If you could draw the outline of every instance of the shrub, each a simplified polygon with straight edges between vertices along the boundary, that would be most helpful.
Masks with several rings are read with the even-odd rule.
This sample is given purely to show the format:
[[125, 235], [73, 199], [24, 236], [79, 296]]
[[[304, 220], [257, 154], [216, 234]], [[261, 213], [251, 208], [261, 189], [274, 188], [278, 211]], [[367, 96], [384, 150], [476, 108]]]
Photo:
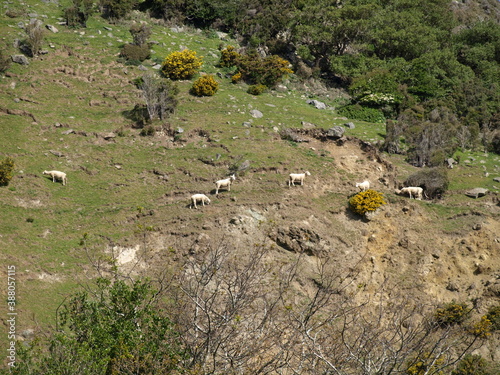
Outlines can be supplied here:
[[150, 125], [148, 125], [141, 130], [140, 135], [143, 136], [154, 136], [156, 132], [156, 130], [154, 126]]
[[121, 51], [120, 56], [125, 58], [129, 62], [142, 62], [150, 57], [150, 50], [147, 44], [140, 45], [130, 44], [126, 44]]
[[232, 83], [237, 83], [241, 81], [242, 79], [243, 78], [241, 73], [239, 72], [238, 72], [232, 76], [231, 79]]
[[383, 194], [371, 189], [361, 192], [357, 194], [350, 198], [349, 202], [349, 206], [352, 211], [358, 214], [363, 215], [369, 211], [374, 211], [386, 203], [384, 200]]
[[32, 19], [25, 29], [27, 36], [26, 40], [24, 40], [22, 45], [26, 48], [29, 55], [33, 57], [37, 56], [41, 49], [44, 38], [44, 30], [42, 26], [42, 22], [36, 19]]
[[498, 306], [494, 306], [489, 309], [487, 315], [486, 313], [486, 317], [492, 324], [492, 330], [500, 330], [500, 305], [496, 305]]
[[139, 1], [137, 0], [100, 0], [100, 5], [103, 10], [103, 15], [108, 18], [115, 19], [122, 19], [131, 11], [136, 7]]
[[240, 56], [240, 54], [235, 51], [233, 46], [229, 45], [225, 49], [221, 50], [221, 57], [219, 62], [219, 66], [224, 67], [229, 67], [236, 66], [238, 60]]
[[448, 326], [462, 323], [467, 317], [470, 311], [466, 303], [460, 303], [452, 302], [447, 304], [443, 307], [437, 309], [434, 315], [437, 324], [442, 327], [446, 327]]
[[338, 109], [338, 114], [345, 117], [352, 119], [360, 120], [368, 122], [378, 123], [382, 123], [386, 120], [382, 111], [378, 109], [372, 108], [364, 107], [358, 104], [353, 105], [349, 105], [342, 107]]
[[486, 315], [485, 315], [481, 317], [480, 321], [476, 322], [470, 329], [470, 333], [479, 338], [486, 338], [491, 334], [492, 328], [492, 322], [488, 319]]
[[86, 27], [86, 23], [89, 18], [94, 12], [94, 0], [72, 0], [72, 5], [69, 7], [64, 9], [64, 17], [66, 21], [68, 27]]
[[176, 98], [179, 90], [176, 84], [170, 80], [161, 77], [156, 74], [148, 72], [142, 78], [137, 80], [136, 83], [139, 89], [142, 90], [143, 97], [146, 102], [148, 119], [152, 120], [156, 118], [165, 119], [172, 113], [174, 112], [178, 102]]
[[6, 57], [4, 50], [2, 49], [0, 49], [0, 73], [7, 71], [10, 66], [11, 60], [7, 55]]
[[240, 74], [242, 75], [242, 79], [252, 84], [262, 84], [268, 87], [272, 87], [282, 80], [283, 77], [294, 72], [289, 67], [290, 63], [286, 60], [276, 55], [269, 56], [262, 60], [256, 52], [252, 52], [239, 58], [237, 62], [237, 66]]
[[406, 371], [406, 374], [411, 375], [423, 375], [431, 373], [438, 375], [444, 375], [443, 372], [439, 371], [439, 367], [443, 364], [444, 360], [442, 356], [436, 358], [430, 353], [423, 353], [416, 358], [410, 361], [410, 365]]
[[199, 78], [195, 81], [191, 89], [191, 94], [198, 96], [213, 96], [217, 91], [219, 86], [218, 82], [214, 79], [213, 75], [207, 75]]
[[151, 32], [151, 27], [145, 24], [134, 24], [130, 27], [129, 32], [131, 33], [133, 40], [133, 44], [137, 46], [141, 46], [145, 44], [150, 36], [151, 36], [152, 30]]
[[451, 372], [451, 375], [487, 375], [487, 362], [479, 355], [475, 355], [467, 354], [459, 363], [456, 369]]
[[448, 174], [447, 169], [441, 167], [439, 168], [425, 169], [414, 174], [409, 177], [404, 183], [405, 186], [419, 186], [424, 188], [425, 193], [428, 197], [432, 199], [437, 198], [441, 198], [448, 188], [449, 184]]
[[6, 158], [0, 162], [0, 186], [7, 186], [12, 178], [13, 177], [12, 173], [14, 169], [14, 160], [11, 158]]
[[175, 80], [184, 79], [188, 79], [198, 72], [202, 65], [202, 59], [196, 56], [196, 52], [191, 50], [184, 50], [180, 52], [174, 52], [168, 55], [165, 59], [162, 65], [162, 71], [165, 76], [171, 79]]
[[267, 86], [260, 84], [256, 84], [258, 85], [253, 85], [248, 87], [247, 93], [254, 95], [259, 95], [263, 93], [267, 90]]

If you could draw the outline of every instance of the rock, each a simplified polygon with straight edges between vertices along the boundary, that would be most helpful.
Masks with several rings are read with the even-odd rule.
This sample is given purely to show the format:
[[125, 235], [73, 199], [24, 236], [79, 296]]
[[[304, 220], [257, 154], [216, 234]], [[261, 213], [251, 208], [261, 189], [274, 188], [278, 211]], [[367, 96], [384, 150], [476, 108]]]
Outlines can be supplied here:
[[446, 161], [448, 166], [448, 168], [452, 169], [455, 164], [458, 164], [458, 162], [452, 158], [448, 158]]
[[107, 132], [109, 133], [104, 133], [100, 134], [102, 138], [106, 139], [104, 140], [109, 140], [115, 138], [116, 136], [116, 134], [112, 132]]
[[60, 134], [65, 135], [71, 134], [76, 132], [72, 129], [67, 129], [69, 130], [64, 131]]
[[346, 128], [353, 129], [355, 128], [355, 124], [351, 122], [347, 122], [349, 123], [345, 123], [344, 125]]
[[328, 137], [336, 139], [341, 138], [344, 134], [345, 130], [343, 127], [339, 126], [335, 126], [329, 129], [328, 128], [327, 135]]
[[498, 182], [500, 182], [500, 177], [497, 177], [493, 178], [493, 181]]
[[258, 110], [253, 109], [253, 110], [250, 111], [250, 115], [255, 118], [262, 118], [263, 116], [262, 112], [261, 112]]
[[313, 124], [309, 122], [303, 121], [301, 123], [304, 129], [312, 129], [316, 128], [316, 125]]
[[49, 150], [49, 152], [58, 157], [64, 157], [64, 154], [58, 151], [53, 150]]
[[252, 126], [251, 122], [248, 122], [246, 121], [242, 123], [243, 127], [247, 127], [248, 128], [252, 127]]
[[325, 103], [321, 102], [317, 100], [309, 100], [308, 99], [307, 104], [313, 105], [315, 108], [320, 109], [325, 109], [327, 108]]
[[488, 189], [482, 188], [475, 188], [465, 192], [466, 197], [467, 196], [472, 197], [478, 199], [476, 198], [484, 196], [488, 193]]
[[455, 282], [451, 281], [450, 281], [447, 286], [446, 289], [450, 291], [455, 292], [459, 291], [459, 288]]
[[48, 30], [54, 33], [58, 33], [58, 29], [55, 26], [47, 24], [46, 27]]
[[177, 135], [178, 134], [180, 134], [184, 133], [184, 129], [180, 127], [179, 126], [176, 130]]
[[29, 61], [27, 57], [23, 55], [12, 55], [11, 58], [14, 63], [17, 63], [23, 65], [29, 65]]

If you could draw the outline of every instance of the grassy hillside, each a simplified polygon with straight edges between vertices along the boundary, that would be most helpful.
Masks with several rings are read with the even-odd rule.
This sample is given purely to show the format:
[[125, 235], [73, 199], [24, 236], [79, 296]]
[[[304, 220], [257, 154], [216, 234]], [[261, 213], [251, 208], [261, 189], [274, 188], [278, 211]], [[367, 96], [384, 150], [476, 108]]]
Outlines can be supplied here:
[[[5, 4], [0, 19], [0, 32], [9, 55], [19, 53], [13, 47], [14, 40], [25, 38], [19, 25], [34, 17], [59, 28], [57, 34], [46, 30], [42, 49], [48, 52], [29, 60], [29, 65], [12, 64], [0, 82], [0, 159], [11, 157], [15, 162], [15, 176], [7, 187], [0, 187], [0, 254], [2, 265], [16, 265], [19, 320], [18, 331], [53, 325], [56, 309], [68, 294], [94, 274], [90, 264], [114, 246], [133, 247], [148, 238], [164, 237], [151, 246], [159, 250], [193, 241], [204, 227], [220, 221], [227, 222], [243, 209], [254, 208], [262, 212], [274, 207], [282, 223], [304, 220], [314, 215], [336, 222], [338, 213], [344, 213], [348, 197], [355, 192], [354, 183], [378, 174], [375, 163], [361, 151], [324, 144], [314, 139], [298, 144], [280, 139], [279, 129], [302, 128], [303, 120], [325, 129], [351, 121], [337, 115], [334, 109], [343, 96], [334, 90], [323, 90], [321, 96], [292, 76], [284, 84], [287, 88], [257, 96], [248, 95], [244, 84], [232, 85], [229, 78], [218, 78], [221, 87], [215, 96], [198, 98], [188, 94], [192, 81], [179, 82], [179, 107], [165, 123], [156, 122], [157, 131], [154, 136], [143, 136], [126, 114], [144, 100], [132, 82], [171, 52], [187, 46], [204, 59], [203, 73], [226, 73], [217, 67], [219, 43], [232, 44], [236, 42], [196, 30], [178, 30], [136, 14], [129, 20], [111, 25], [99, 17], [92, 17], [85, 29], [74, 30], [58, 24], [65, 2], [13, 1]], [[500, 175], [500, 156], [491, 154], [463, 152], [459, 166], [449, 171], [450, 190], [443, 201], [410, 203], [445, 233], [464, 236], [476, 221], [475, 212], [500, 232], [497, 194], [500, 184], [492, 179]], [[120, 48], [132, 39], [128, 29], [133, 21], [148, 21], [153, 29], [153, 57], [140, 67], [118, 63]], [[353, 121], [356, 128], [346, 130], [346, 134], [373, 143], [384, 139], [385, 125]], [[213, 195], [214, 181], [226, 176], [230, 169], [242, 166], [248, 160], [249, 168], [240, 171], [230, 193]], [[288, 173], [302, 170], [311, 171], [310, 192], [302, 188], [291, 190], [285, 185]], [[399, 156], [382, 155], [384, 159], [397, 167], [396, 179], [401, 182], [416, 170]], [[199, 192], [211, 195], [212, 205], [198, 210], [188, 209], [190, 195]], [[41, 173], [45, 170], [61, 170], [68, 174], [68, 185], [54, 183]], [[392, 204], [405, 205], [407, 200], [394, 194], [394, 189], [375, 180], [376, 188], [383, 190]], [[480, 185], [493, 193], [482, 199], [474, 200], [464, 196], [463, 191]], [[330, 109], [318, 110], [305, 101], [316, 98], [326, 103]], [[175, 137], [162, 132], [162, 128], [181, 129]], [[262, 118], [253, 118], [249, 113], [254, 108], [264, 113]], [[345, 226], [356, 233], [361, 222]], [[492, 245], [490, 252], [498, 254], [498, 243]], [[7, 271], [4, 266], [1, 273], [4, 280]]]

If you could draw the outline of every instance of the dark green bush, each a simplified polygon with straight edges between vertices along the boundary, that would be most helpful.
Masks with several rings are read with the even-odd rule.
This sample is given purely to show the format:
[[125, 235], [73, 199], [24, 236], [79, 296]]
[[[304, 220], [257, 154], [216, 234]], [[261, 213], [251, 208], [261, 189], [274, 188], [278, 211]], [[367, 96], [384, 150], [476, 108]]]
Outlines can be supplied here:
[[360, 120], [369, 122], [378, 123], [382, 123], [386, 120], [381, 110], [373, 108], [364, 107], [358, 104], [353, 105], [349, 105], [339, 108], [337, 111], [339, 115], [352, 119]]
[[89, 18], [94, 12], [94, 0], [72, 0], [72, 5], [64, 9], [64, 17], [66, 21], [68, 27], [86, 27], [86, 23]]
[[434, 315], [436, 323], [441, 327], [448, 327], [448, 326], [462, 323], [467, 317], [470, 311], [469, 306], [465, 303], [460, 303], [452, 302], [447, 304], [443, 307], [437, 309]]
[[120, 56], [125, 58], [127, 61], [132, 62], [136, 61], [141, 62], [149, 58], [150, 56], [150, 50], [147, 44], [140, 45], [130, 44], [126, 44], [121, 51]]
[[419, 186], [423, 188], [425, 193], [427, 197], [432, 199], [436, 198], [440, 198], [444, 195], [448, 188], [449, 184], [448, 174], [447, 170], [443, 167], [438, 167], [440, 168], [424, 169], [412, 175], [404, 182], [404, 186]]
[[248, 93], [254, 95], [259, 95], [263, 93], [267, 90], [267, 86], [260, 84], [256, 84], [258, 85], [252, 85], [248, 87], [247, 92]]
[[0, 186], [7, 186], [12, 178], [14, 176], [12, 175], [14, 168], [14, 160], [11, 158], [6, 158], [0, 162]]
[[138, 5], [139, 1], [137, 0], [100, 0], [100, 5], [103, 11], [103, 16], [107, 18], [114, 19], [121, 19], [123, 18]]

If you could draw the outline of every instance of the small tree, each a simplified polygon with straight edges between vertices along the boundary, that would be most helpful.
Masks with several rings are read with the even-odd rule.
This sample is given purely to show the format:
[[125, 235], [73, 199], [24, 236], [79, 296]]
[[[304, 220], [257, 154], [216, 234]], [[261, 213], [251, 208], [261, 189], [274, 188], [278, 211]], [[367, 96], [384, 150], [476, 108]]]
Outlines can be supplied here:
[[44, 30], [42, 26], [42, 22], [38, 20], [33, 20], [26, 26], [25, 30], [27, 37], [24, 42], [23, 46], [31, 57], [34, 57], [38, 55], [41, 49], [44, 38]]
[[160, 77], [152, 73], [148, 73], [143, 76], [141, 81], [138, 86], [142, 91], [144, 100], [145, 100], [150, 121], [156, 118], [164, 119], [167, 118], [170, 113], [173, 113], [177, 105], [177, 101], [176, 96], [179, 91], [177, 86], [171, 81]]
[[122, 19], [139, 4], [138, 0], [100, 0], [100, 4], [103, 11], [103, 15], [108, 18], [115, 19]]
[[11, 158], [6, 158], [0, 162], [0, 186], [4, 186], [8, 185], [13, 176], [12, 177], [12, 173], [14, 169], [14, 160]]
[[139, 46], [141, 46], [147, 43], [147, 41], [151, 35], [152, 31], [151, 32], [151, 27], [145, 24], [133, 24], [130, 28], [129, 30], [133, 38], [133, 44]]

